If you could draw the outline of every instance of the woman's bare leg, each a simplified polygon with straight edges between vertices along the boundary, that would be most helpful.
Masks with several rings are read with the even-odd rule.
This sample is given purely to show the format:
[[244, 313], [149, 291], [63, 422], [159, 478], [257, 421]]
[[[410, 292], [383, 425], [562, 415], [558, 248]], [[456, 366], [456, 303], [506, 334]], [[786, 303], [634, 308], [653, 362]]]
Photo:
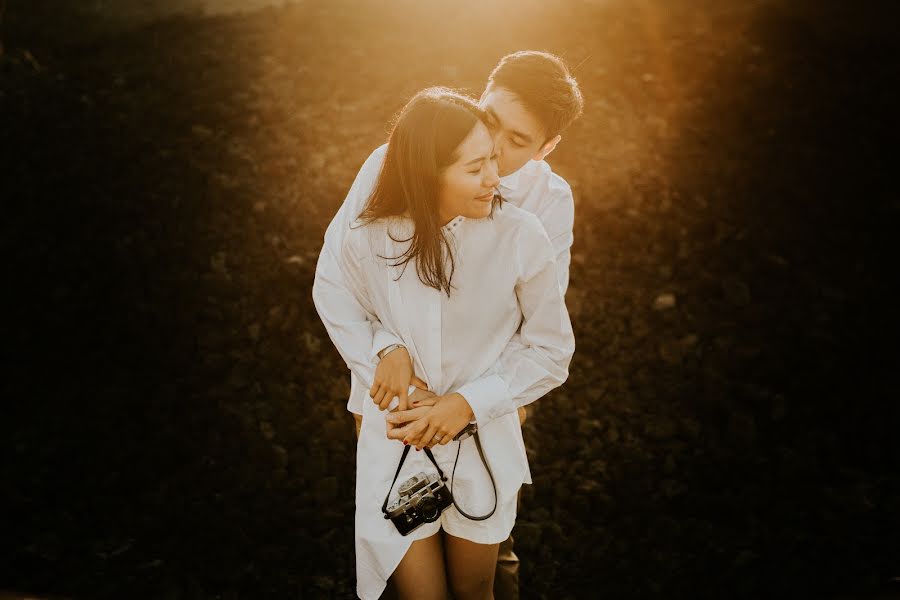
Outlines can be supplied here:
[[438, 531], [435, 535], [413, 542], [406, 554], [390, 578], [400, 600], [446, 600], [446, 580], [443, 549], [441, 537], [442, 533]]
[[450, 535], [445, 532], [447, 575], [454, 600], [493, 600], [493, 585], [498, 553], [499, 544], [480, 544]]

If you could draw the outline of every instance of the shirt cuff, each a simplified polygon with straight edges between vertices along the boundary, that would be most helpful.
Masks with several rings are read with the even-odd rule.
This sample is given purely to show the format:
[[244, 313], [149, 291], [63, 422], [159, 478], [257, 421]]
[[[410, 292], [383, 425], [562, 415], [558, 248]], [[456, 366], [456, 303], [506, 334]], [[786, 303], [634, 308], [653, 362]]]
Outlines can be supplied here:
[[512, 401], [508, 387], [505, 381], [498, 375], [490, 375], [469, 383], [455, 391], [464, 397], [470, 406], [475, 416], [475, 421], [482, 426], [488, 422], [509, 413], [515, 412], [517, 408]]
[[382, 328], [376, 328], [373, 338], [373, 342], [370, 360], [377, 363], [378, 353], [382, 350], [393, 344], [398, 344], [406, 346], [402, 339]]

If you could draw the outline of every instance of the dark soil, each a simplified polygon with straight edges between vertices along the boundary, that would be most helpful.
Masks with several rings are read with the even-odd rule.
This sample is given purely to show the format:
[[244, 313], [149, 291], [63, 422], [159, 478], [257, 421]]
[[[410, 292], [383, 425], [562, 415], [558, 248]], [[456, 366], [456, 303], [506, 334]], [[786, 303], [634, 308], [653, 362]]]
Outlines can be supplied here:
[[0, 437], [0, 588], [84, 598], [350, 598], [355, 590], [353, 539], [354, 442], [346, 370], [313, 309], [310, 290], [323, 232], [367, 154], [385, 139], [386, 122], [412, 92], [429, 84], [450, 84], [478, 93], [494, 61], [510, 50], [542, 47], [566, 57], [583, 87], [587, 110], [549, 161], [576, 191], [577, 213], [569, 298], [579, 348], [566, 385], [535, 404], [525, 430], [535, 485], [526, 486], [515, 534], [524, 598], [856, 598], [892, 592], [900, 573], [900, 469], [896, 268], [889, 252], [900, 209], [891, 162], [896, 157], [898, 42], [891, 2], [868, 2], [865, 9], [812, 1], [456, 2], [453, 8], [405, 0], [378, 11], [349, 0], [314, 2], [226, 17], [180, 16], [131, 27], [45, 0], [9, 3], [0, 28], [0, 159], [4, 213], [0, 243], [9, 268], [4, 289]]

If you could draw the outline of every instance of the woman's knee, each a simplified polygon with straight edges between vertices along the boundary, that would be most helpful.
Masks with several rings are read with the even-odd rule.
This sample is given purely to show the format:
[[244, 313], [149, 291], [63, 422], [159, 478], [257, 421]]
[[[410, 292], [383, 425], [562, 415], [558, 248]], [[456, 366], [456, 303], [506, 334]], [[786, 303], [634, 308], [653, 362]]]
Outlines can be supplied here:
[[453, 595], [454, 600], [493, 600], [493, 584], [494, 578], [493, 573], [489, 574], [456, 574], [450, 577], [450, 589]]
[[440, 532], [427, 538], [413, 542], [406, 554], [390, 578], [398, 597], [402, 600], [410, 599], [445, 600], [446, 596], [446, 578], [441, 536]]
[[454, 600], [484, 600], [493, 598], [492, 592], [497, 560], [498, 544], [480, 544], [464, 539], [446, 535], [446, 549], [449, 586], [453, 594]]

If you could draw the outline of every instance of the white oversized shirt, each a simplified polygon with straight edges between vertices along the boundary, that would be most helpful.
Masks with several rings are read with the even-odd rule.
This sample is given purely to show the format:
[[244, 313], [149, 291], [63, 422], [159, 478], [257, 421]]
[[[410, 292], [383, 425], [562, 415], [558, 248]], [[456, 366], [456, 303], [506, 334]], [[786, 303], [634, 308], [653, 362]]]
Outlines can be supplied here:
[[[362, 225], [357, 222], [345, 234], [339, 266], [348, 290], [371, 321], [378, 320], [385, 330], [393, 332], [408, 349], [416, 371], [439, 396], [458, 390], [468, 401], [475, 414], [482, 446], [496, 481], [498, 504], [509, 505], [522, 483], [532, 483], [516, 408], [539, 398], [565, 381], [574, 348], [574, 336], [558, 279], [554, 248], [537, 216], [508, 203], [496, 208], [492, 217], [480, 219], [457, 217], [442, 228], [453, 246], [455, 264], [450, 295], [421, 283], [414, 259], [403, 268], [387, 258], [402, 255], [408, 245], [413, 228], [411, 220], [398, 217]], [[386, 439], [384, 413], [372, 401], [363, 404], [363, 424], [357, 449], [355, 542], [357, 569], [357, 591], [361, 598], [377, 598], [415, 537], [399, 535], [391, 521], [384, 519], [380, 509], [395, 473], [403, 446], [399, 441]], [[490, 508], [494, 493], [471, 441], [463, 443], [452, 492], [457, 502], [480, 515]], [[512, 526], [511, 520], [498, 519], [493, 526], [488, 519], [472, 535], [478, 543], [504, 540]], [[423, 453], [410, 453], [398, 482], [419, 471], [433, 472]], [[447, 474], [451, 472], [458, 442], [434, 448], [435, 458]]]
[[[367, 391], [371, 388], [377, 361], [377, 352], [391, 344], [403, 342], [389, 329], [367, 319], [363, 309], [348, 290], [339, 265], [343, 240], [352, 223], [361, 212], [373, 189], [386, 153], [386, 143], [373, 151], [361, 168], [344, 202], [328, 227], [316, 270], [313, 292], [315, 305], [330, 337], [351, 371], [351, 392], [347, 407], [352, 412], [362, 415], [364, 402], [372, 403]], [[573, 240], [574, 204], [571, 188], [564, 180], [553, 172], [545, 161], [530, 161], [518, 171], [501, 179], [499, 189], [506, 201], [537, 216], [550, 239], [556, 259], [557, 278], [563, 295], [568, 288], [570, 251]], [[470, 395], [479, 393], [488, 394], [500, 388], [495, 382], [487, 381], [468, 389]], [[519, 404], [514, 397], [506, 396], [505, 401]], [[515, 336], [509, 343], [513, 346], [520, 342]]]

